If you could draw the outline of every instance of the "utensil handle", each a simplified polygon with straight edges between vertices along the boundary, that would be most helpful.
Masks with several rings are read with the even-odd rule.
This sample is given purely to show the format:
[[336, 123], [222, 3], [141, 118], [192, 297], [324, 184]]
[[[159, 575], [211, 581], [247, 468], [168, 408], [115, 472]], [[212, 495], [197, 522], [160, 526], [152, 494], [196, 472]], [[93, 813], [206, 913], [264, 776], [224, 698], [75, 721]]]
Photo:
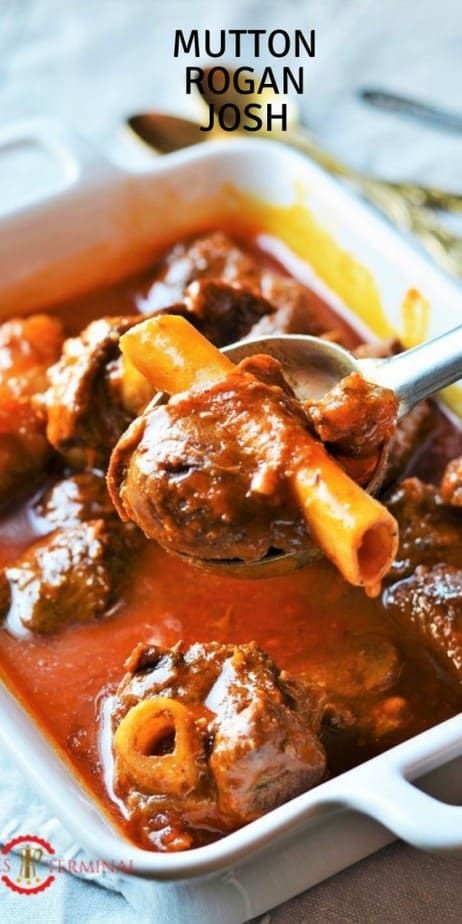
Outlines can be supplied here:
[[462, 377], [462, 324], [435, 339], [376, 364], [364, 363], [364, 373], [367, 378], [375, 383], [393, 389], [400, 402], [399, 415], [403, 415], [419, 401], [432, 395], [444, 387], [453, 383]]
[[438, 127], [448, 129], [452, 131], [462, 131], [462, 116], [422, 102], [406, 97], [380, 90], [370, 89], [364, 89], [359, 92], [362, 99], [380, 109], [391, 112], [410, 116]]
[[424, 186], [414, 183], [403, 181], [393, 181], [388, 184], [390, 188], [400, 193], [408, 200], [411, 205], [418, 207], [424, 207], [438, 211], [452, 212], [456, 214], [462, 212], [462, 194], [432, 186]]

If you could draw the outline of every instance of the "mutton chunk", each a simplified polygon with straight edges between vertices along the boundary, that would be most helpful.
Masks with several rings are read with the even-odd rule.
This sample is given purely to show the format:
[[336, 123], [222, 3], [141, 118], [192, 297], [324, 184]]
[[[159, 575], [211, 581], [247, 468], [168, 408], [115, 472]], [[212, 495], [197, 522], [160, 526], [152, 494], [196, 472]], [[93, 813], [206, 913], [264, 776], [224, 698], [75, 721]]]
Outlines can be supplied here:
[[397, 649], [389, 639], [376, 633], [354, 634], [340, 646], [327, 644], [318, 647], [311, 660], [305, 677], [325, 690], [329, 698], [352, 701], [368, 699], [391, 689], [398, 679], [402, 667], [402, 663]]
[[180, 303], [184, 306], [180, 312], [217, 346], [224, 346], [249, 334], [255, 337], [278, 333], [321, 334], [325, 329], [319, 319], [317, 302], [311, 293], [297, 281], [274, 269], [266, 267], [262, 268], [252, 254], [244, 250], [229, 236], [221, 232], [214, 232], [173, 248], [141, 307], [144, 313], [168, 309], [174, 304], [178, 312]]
[[209, 279], [205, 277], [193, 281], [182, 292], [181, 300], [163, 307], [155, 308], [151, 315], [173, 314], [182, 316], [188, 321], [216, 346], [220, 348], [243, 338], [253, 332], [254, 326], [260, 318], [274, 313], [274, 306], [252, 289], [242, 286], [238, 283], [229, 283], [219, 279]]
[[235, 649], [227, 667], [231, 673], [227, 690], [209, 693], [209, 703], [214, 703], [218, 711], [212, 751], [209, 762], [218, 792], [218, 803], [221, 811], [235, 815], [243, 822], [255, 818], [298, 793], [307, 790], [320, 781], [325, 767], [323, 750], [317, 737], [319, 715], [317, 699], [284, 672], [277, 674], [273, 663], [262, 651]]
[[387, 612], [400, 626], [402, 631], [429, 650], [444, 668], [458, 681], [462, 682], [462, 569], [449, 565], [440, 563], [432, 566], [418, 566], [413, 575], [393, 585], [385, 592], [384, 601]]
[[44, 469], [49, 458], [51, 449], [46, 437], [44, 420], [35, 403], [36, 396], [46, 388], [46, 370], [59, 357], [64, 336], [60, 321], [48, 315], [35, 315], [27, 318], [12, 319], [0, 326], [0, 503], [11, 499], [22, 490], [25, 483], [29, 482]]
[[[391, 640], [382, 634], [370, 632], [355, 634], [343, 639], [341, 646], [327, 642], [314, 651], [305, 670], [300, 675], [301, 680], [317, 685], [324, 693], [322, 722], [323, 728], [330, 732], [346, 734], [350, 744], [354, 743], [358, 746], [370, 746], [386, 736], [405, 731], [411, 716], [409, 705], [403, 697], [396, 694], [396, 689], [403, 667], [403, 660], [398, 650]], [[336, 743], [337, 748], [341, 747], [341, 742]]]
[[315, 432], [322, 441], [334, 449], [348, 455], [361, 457], [369, 455], [377, 451], [390, 440], [395, 430], [398, 406], [398, 401], [393, 391], [370, 383], [357, 373], [354, 372], [344, 378], [325, 395], [321, 400], [305, 402], [304, 406], [308, 417]]
[[259, 294], [273, 306], [273, 311], [266, 314], [256, 321], [250, 332], [252, 337], [262, 337], [279, 333], [312, 335], [317, 336], [326, 333], [326, 327], [319, 318], [318, 307], [311, 293], [303, 286], [294, 279], [270, 270], [264, 270], [261, 276], [258, 288]]
[[441, 497], [444, 503], [456, 508], [462, 508], [462, 457], [458, 457], [450, 461], [446, 467], [441, 482], [440, 489]]
[[352, 373], [342, 379], [319, 400], [309, 400], [304, 402], [304, 408], [313, 433], [325, 443], [329, 450], [352, 479], [362, 486], [367, 487], [375, 474], [382, 470], [384, 463], [384, 452], [395, 434], [398, 402], [392, 391], [369, 382], [357, 373]]
[[[309, 536], [303, 516], [290, 492], [286, 473], [293, 463], [293, 451], [308, 425], [303, 411], [286, 390], [269, 382], [280, 375], [280, 364], [269, 356], [260, 356], [258, 364], [253, 356], [249, 367], [245, 359], [228, 378], [202, 392], [190, 392], [176, 396], [163, 406], [149, 406], [120, 439], [113, 452], [108, 472], [108, 483], [111, 496], [122, 518], [134, 521], [148, 538], [156, 539], [165, 549], [208, 559], [231, 559], [258, 560], [272, 548], [290, 551], [308, 546]], [[246, 372], [247, 368], [260, 375], [260, 381]]]
[[117, 513], [108, 494], [104, 472], [97, 470], [87, 470], [57, 481], [48, 487], [37, 500], [34, 506], [34, 516], [39, 520], [41, 527], [46, 526], [50, 529], [74, 527], [91, 520], [102, 519], [106, 521], [111, 518], [118, 521]]
[[35, 503], [33, 510], [35, 524], [46, 537], [35, 543], [16, 561], [4, 569], [0, 575], [0, 616], [9, 618], [13, 630], [20, 622], [25, 628], [40, 634], [48, 634], [59, 630], [68, 624], [87, 622], [100, 618], [112, 608], [122, 594], [136, 554], [140, 550], [144, 540], [139, 530], [131, 524], [122, 524], [108, 495], [104, 474], [97, 470], [88, 470], [60, 480], [45, 489]]
[[257, 292], [260, 271], [257, 262], [228, 236], [222, 232], [217, 231], [200, 237], [191, 242], [179, 243], [169, 252], [157, 279], [153, 284], [142, 307], [143, 313], [156, 311], [182, 301], [189, 285], [198, 280], [208, 280], [221, 281], [229, 285], [237, 284]]
[[[196, 829], [202, 826], [226, 831], [257, 817], [319, 782], [325, 771], [325, 754], [318, 738], [320, 711], [315, 693], [275, 666], [273, 660], [253, 643], [238, 646], [210, 643], [193, 645], [183, 650], [180, 644], [169, 650], [139, 644], [127, 663], [128, 673], [118, 688], [113, 713], [113, 725], [115, 749], [115, 790], [128, 806], [131, 818], [145, 837], [162, 849], [169, 849], [164, 837], [172, 838], [172, 828], [180, 844], [191, 847], [191, 836], [187, 842], [189, 818]], [[175, 703], [188, 714], [194, 726], [190, 733], [196, 744], [182, 761], [191, 782], [179, 801], [173, 796], [167, 770], [175, 765], [179, 728], [173, 736], [173, 744], [154, 753], [151, 770], [144, 759], [153, 754], [152, 739], [142, 757], [143, 779], [137, 776], [133, 754], [117, 746], [119, 728], [140, 710], [140, 704], [155, 704], [161, 709], [163, 700], [172, 711]], [[147, 737], [142, 722], [137, 727], [133, 746]], [[197, 775], [189, 769], [190, 762], [197, 768]]]
[[139, 316], [119, 318], [102, 318], [89, 324], [79, 336], [70, 338], [65, 341], [61, 358], [48, 371], [49, 386], [44, 396], [44, 404], [47, 420], [47, 438], [53, 446], [73, 462], [90, 462], [106, 460], [111, 449], [132, 418], [123, 398], [122, 369], [119, 345], [120, 336], [140, 320]]
[[186, 290], [185, 303], [186, 311], [184, 316], [193, 323], [207, 339], [220, 348], [241, 339], [250, 333], [259, 319], [274, 313], [274, 308], [266, 299], [250, 290], [235, 284], [230, 284], [215, 280], [201, 279], [190, 284]]
[[400, 539], [398, 553], [387, 578], [394, 579], [409, 576], [419, 564], [435, 564], [442, 562], [462, 567], [462, 517], [460, 511], [445, 504], [437, 488], [416, 478], [408, 478], [403, 481], [390, 497], [386, 505], [398, 522]]
[[382, 486], [384, 490], [391, 486], [407, 473], [417, 454], [422, 448], [433, 427], [435, 420], [435, 407], [430, 401], [421, 401], [404, 416], [398, 422], [389, 444], [385, 476]]
[[[398, 421], [389, 443], [386, 467], [382, 484], [382, 490], [389, 488], [406, 474], [430, 433], [435, 422], [435, 407], [431, 401], [424, 400], [415, 405], [411, 410]], [[358, 358], [367, 359], [378, 359], [387, 358], [402, 352], [403, 346], [397, 338], [362, 344], [353, 351]]]
[[[8, 616], [13, 627], [21, 623], [24, 628], [39, 634], [51, 634], [70, 624], [92, 622], [103, 616], [117, 600], [123, 585], [129, 563], [136, 544], [135, 532], [129, 529], [109, 529], [104, 520], [95, 520], [66, 529], [58, 529], [32, 545], [18, 560], [4, 569], [0, 597], [3, 608], [3, 616]], [[9, 586], [7, 594], [5, 580]]]

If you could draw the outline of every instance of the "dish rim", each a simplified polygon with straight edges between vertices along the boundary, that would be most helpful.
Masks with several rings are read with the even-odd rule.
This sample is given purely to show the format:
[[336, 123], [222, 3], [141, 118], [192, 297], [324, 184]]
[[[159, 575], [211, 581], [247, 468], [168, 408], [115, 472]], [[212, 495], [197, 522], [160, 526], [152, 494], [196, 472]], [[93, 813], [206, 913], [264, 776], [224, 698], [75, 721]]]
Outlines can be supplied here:
[[[253, 854], [274, 845], [274, 838], [283, 838], [323, 812], [352, 808], [375, 818], [396, 834], [421, 847], [451, 851], [462, 849], [462, 808], [446, 806], [411, 785], [410, 780], [462, 754], [462, 714], [457, 715], [291, 800], [256, 820], [210, 844], [180, 853], [164, 854], [142, 849], [128, 841], [111, 821], [94, 795], [91, 799], [78, 777], [62, 759], [33, 718], [9, 689], [0, 688], [0, 705], [6, 708], [7, 718], [0, 726], [0, 736], [31, 775], [81, 844], [108, 861], [116, 856], [127, 865], [127, 871], [143, 877], [173, 880], [205, 876], [241, 863]], [[10, 225], [14, 233], [30, 215], [45, 214], [64, 196], [78, 197], [80, 186], [108, 180], [112, 183], [153, 181], [201, 162], [210, 166], [222, 155], [249, 158], [275, 157], [275, 149], [287, 162], [287, 166], [308, 171], [314, 179], [319, 178], [356, 211], [388, 245], [399, 243], [404, 255], [423, 271], [439, 278], [442, 289], [459, 295], [456, 284], [444, 277], [369, 208], [300, 154], [277, 142], [244, 139], [206, 144], [169, 156], [141, 174], [128, 174], [96, 157], [95, 161], [71, 142], [70, 146], [79, 168], [68, 189], [1, 220], [0, 236]], [[24, 738], [17, 732], [18, 710], [29, 728]], [[436, 823], [446, 829], [435, 832], [432, 827]], [[104, 825], [95, 822], [95, 808]], [[401, 802], [397, 812], [393, 791]], [[36, 734], [42, 738], [42, 747], [37, 747]], [[66, 775], [71, 775], [72, 787], [65, 780]], [[431, 824], [421, 815], [428, 812]]]

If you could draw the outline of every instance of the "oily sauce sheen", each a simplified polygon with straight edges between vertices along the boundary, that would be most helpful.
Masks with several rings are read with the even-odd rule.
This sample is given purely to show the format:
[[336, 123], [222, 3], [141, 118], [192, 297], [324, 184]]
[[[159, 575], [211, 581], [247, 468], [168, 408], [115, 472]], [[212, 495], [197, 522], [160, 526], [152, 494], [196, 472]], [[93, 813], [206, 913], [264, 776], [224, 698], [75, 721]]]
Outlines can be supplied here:
[[[90, 624], [70, 626], [53, 635], [15, 637], [4, 628], [0, 630], [0, 667], [6, 681], [50, 738], [56, 748], [129, 837], [131, 828], [106, 788], [101, 746], [101, 709], [107, 697], [114, 692], [124, 673], [124, 661], [139, 641], [170, 647], [180, 639], [187, 644], [212, 641], [235, 644], [256, 641], [280, 667], [305, 677], [318, 670], [320, 653], [326, 650], [348, 658], [353, 637], [375, 633], [396, 643], [405, 663], [392, 693], [410, 703], [412, 719], [405, 729], [406, 738], [460, 711], [461, 695], [457, 685], [448, 679], [425, 649], [390, 622], [379, 598], [369, 599], [363, 591], [349, 586], [329, 563], [324, 560], [284, 577], [256, 581], [240, 580], [197, 570], [150, 542], [141, 553], [123, 595], [106, 618]], [[120, 314], [136, 311], [137, 300], [147, 292], [153, 271], [114, 288], [64, 305], [60, 311], [68, 333], [75, 333], [90, 320], [103, 314]], [[375, 744], [331, 727], [323, 732], [330, 774], [338, 773], [399, 742], [404, 733], [398, 729]], [[431, 438], [423, 446], [413, 472], [427, 480], [439, 479], [446, 461], [462, 452], [462, 435], [440, 411]], [[9, 563], [37, 537], [32, 509], [33, 497], [29, 497], [0, 516], [0, 566]], [[360, 339], [344, 319], [337, 316], [318, 296], [314, 296], [326, 325], [340, 331], [344, 343], [352, 348]], [[275, 261], [257, 248], [256, 241], [246, 241], [244, 245], [266, 265], [275, 265]]]

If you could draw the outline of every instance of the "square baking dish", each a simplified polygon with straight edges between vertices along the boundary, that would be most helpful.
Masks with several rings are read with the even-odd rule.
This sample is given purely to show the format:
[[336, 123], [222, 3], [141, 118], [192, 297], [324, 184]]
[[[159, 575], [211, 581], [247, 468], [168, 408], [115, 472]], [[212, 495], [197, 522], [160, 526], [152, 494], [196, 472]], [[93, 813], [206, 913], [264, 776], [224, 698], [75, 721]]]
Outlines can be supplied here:
[[[285, 242], [298, 260], [310, 261], [302, 270], [310, 285], [326, 292], [335, 308], [356, 318], [356, 326], [382, 337], [398, 332], [409, 346], [423, 336], [435, 336], [462, 322], [462, 297], [459, 288], [425, 260], [372, 211], [305, 158], [278, 143], [238, 140], [209, 144], [158, 160], [148, 172], [128, 174], [106, 161], [53, 123], [40, 122], [13, 128], [0, 135], [0, 147], [31, 141], [49, 148], [64, 170], [64, 184], [58, 193], [0, 220], [0, 316], [29, 312], [98, 285], [110, 283], [148, 264], [162, 247], [193, 232], [219, 226], [259, 229]], [[462, 714], [307, 792], [214, 844], [171, 855], [152, 853], [130, 844], [112, 825], [10, 692], [2, 687], [0, 735], [63, 823], [87, 851], [100, 859], [132, 865], [137, 896], [144, 908], [155, 893], [156, 905], [168, 898], [169, 920], [190, 922], [209, 918], [218, 924], [239, 924], [368, 855], [396, 835], [425, 850], [462, 851], [462, 807], [448, 803], [462, 801]], [[462, 404], [458, 385], [449, 391], [448, 400], [454, 411]], [[409, 315], [409, 289], [419, 292]]]

